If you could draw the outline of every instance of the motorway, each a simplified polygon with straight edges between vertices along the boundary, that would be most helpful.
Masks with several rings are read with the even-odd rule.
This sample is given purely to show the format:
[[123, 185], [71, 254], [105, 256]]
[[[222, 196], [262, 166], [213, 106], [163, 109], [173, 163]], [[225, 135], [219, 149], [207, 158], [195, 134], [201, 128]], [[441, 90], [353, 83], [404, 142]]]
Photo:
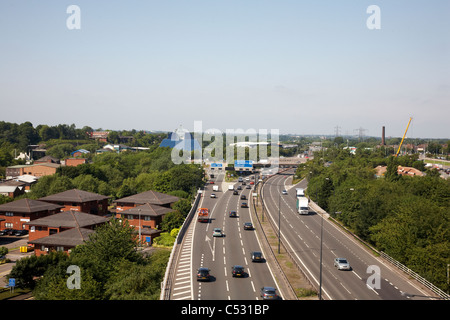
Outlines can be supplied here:
[[[321, 215], [311, 210], [308, 215], [300, 215], [296, 213], [296, 187], [307, 188], [305, 180], [295, 186], [289, 185], [290, 175], [276, 175], [266, 181], [262, 191], [268, 214], [277, 229], [279, 217], [281, 222], [281, 233], [282, 241], [294, 257], [312, 283], [319, 289], [320, 277], [320, 256], [321, 230], [323, 235], [322, 248], [322, 299], [339, 300], [396, 300], [409, 299], [402, 292], [420, 296], [430, 296], [429, 292], [422, 290], [412, 281], [381, 259], [375, 256], [354, 239]], [[333, 260], [337, 257], [345, 257], [353, 268], [349, 271], [338, 271], [334, 266]], [[289, 190], [286, 195], [280, 195], [283, 189]], [[421, 299], [417, 296], [413, 299]]]
[[[244, 185], [237, 196], [226, 188], [227, 183], [222, 183], [225, 175], [221, 174], [214, 179], [214, 183], [207, 186], [203, 194], [199, 207], [210, 209], [210, 219], [208, 223], [197, 222], [197, 216], [193, 219], [187, 232], [177, 267], [173, 288], [171, 292], [171, 299], [178, 300], [253, 300], [260, 299], [260, 288], [264, 286], [278, 287], [266, 262], [252, 262], [250, 255], [252, 251], [263, 251], [254, 230], [244, 230], [244, 222], [251, 222], [255, 225], [250, 214], [250, 208], [241, 208], [241, 203], [246, 202], [250, 206], [252, 189], [248, 189]], [[207, 282], [197, 282], [196, 271], [200, 267], [206, 267], [210, 269], [211, 281]], [[243, 278], [232, 277], [231, 271], [232, 265], [242, 265], [245, 269], [245, 274]], [[223, 237], [212, 237], [214, 228], [221, 228], [224, 233]], [[228, 217], [231, 210], [237, 211], [237, 217]], [[213, 185], [219, 185], [219, 192], [212, 191]], [[211, 193], [215, 193], [218, 198], [210, 198]], [[248, 200], [241, 200], [241, 195], [245, 195]], [[235, 188], [242, 183], [236, 183]], [[283, 293], [276, 291], [280, 296]]]

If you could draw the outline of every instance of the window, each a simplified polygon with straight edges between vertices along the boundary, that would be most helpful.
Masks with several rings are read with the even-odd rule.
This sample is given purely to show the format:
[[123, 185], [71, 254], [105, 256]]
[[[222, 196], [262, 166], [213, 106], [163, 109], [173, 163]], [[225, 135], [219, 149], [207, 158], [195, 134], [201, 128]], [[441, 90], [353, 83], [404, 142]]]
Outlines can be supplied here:
[[10, 212], [6, 212], [5, 215], [6, 216], [12, 216], [10, 217], [14, 216], [14, 213]]
[[64, 251], [64, 247], [62, 246], [57, 246], [56, 249], [56, 251]]
[[151, 221], [152, 220], [150, 216], [144, 216], [144, 221]]
[[13, 223], [5, 223], [5, 228], [8, 229], [12, 229], [14, 227]]
[[127, 214], [127, 219], [129, 220], [133, 220], [134, 218], [134, 216], [129, 214], [128, 216]]

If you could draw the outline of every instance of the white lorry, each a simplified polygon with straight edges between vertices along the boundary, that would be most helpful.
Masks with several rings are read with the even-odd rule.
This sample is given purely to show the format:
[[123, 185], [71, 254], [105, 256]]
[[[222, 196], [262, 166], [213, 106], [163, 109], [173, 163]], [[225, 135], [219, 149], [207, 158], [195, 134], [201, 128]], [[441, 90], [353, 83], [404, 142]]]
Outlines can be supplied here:
[[228, 188], [229, 191], [233, 191], [234, 189], [234, 185], [229, 185]]
[[297, 197], [297, 209], [299, 214], [302, 215], [308, 215], [309, 213], [309, 200], [308, 198], [303, 196], [304, 197]]
[[213, 191], [217, 191], [215, 192], [219, 191], [219, 186], [218, 185], [214, 185], [213, 187]]

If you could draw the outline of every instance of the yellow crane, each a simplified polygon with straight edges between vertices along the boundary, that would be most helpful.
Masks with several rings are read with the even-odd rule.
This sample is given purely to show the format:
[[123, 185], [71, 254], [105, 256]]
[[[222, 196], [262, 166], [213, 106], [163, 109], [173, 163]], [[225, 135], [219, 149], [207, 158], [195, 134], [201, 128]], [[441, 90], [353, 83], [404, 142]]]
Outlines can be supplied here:
[[395, 155], [395, 157], [399, 157], [398, 156], [400, 152], [401, 148], [402, 145], [408, 130], [410, 124], [412, 119], [412, 117], [410, 117], [408, 124], [405, 131], [402, 139], [397, 152]]

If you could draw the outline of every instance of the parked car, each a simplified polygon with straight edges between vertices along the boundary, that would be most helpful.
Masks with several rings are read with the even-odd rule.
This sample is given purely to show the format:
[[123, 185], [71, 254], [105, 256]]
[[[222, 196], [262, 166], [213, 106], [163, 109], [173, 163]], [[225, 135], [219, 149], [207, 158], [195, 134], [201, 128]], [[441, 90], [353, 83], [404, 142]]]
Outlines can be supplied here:
[[338, 268], [338, 270], [351, 270], [351, 267], [347, 259], [343, 258], [335, 258], [334, 262], [334, 266]]
[[276, 289], [273, 287], [262, 287], [260, 290], [260, 296], [265, 300], [275, 300], [279, 298], [277, 294], [276, 293]]
[[23, 230], [16, 230], [13, 234], [13, 235], [18, 236], [23, 236], [28, 234], [28, 230], [21, 229]]
[[229, 217], [237, 217], [237, 212], [235, 211], [230, 211], [229, 213]]
[[232, 276], [235, 277], [244, 277], [245, 275], [244, 267], [239, 265], [234, 265], [232, 268]]
[[244, 230], [252, 230], [253, 228], [253, 226], [251, 222], [245, 222], [244, 225]]
[[1, 232], [0, 235], [12, 235], [16, 230], [8, 228], [9, 229], [5, 229], [1, 231], [0, 232]]
[[197, 270], [197, 281], [209, 281], [210, 279], [210, 269], [209, 269], [205, 267], [202, 267]]
[[219, 228], [214, 228], [213, 231], [213, 237], [222, 237], [223, 235], [222, 230]]
[[258, 251], [253, 251], [255, 252], [251, 252], [251, 258], [252, 262], [263, 262], [264, 259], [263, 258], [262, 253]]

